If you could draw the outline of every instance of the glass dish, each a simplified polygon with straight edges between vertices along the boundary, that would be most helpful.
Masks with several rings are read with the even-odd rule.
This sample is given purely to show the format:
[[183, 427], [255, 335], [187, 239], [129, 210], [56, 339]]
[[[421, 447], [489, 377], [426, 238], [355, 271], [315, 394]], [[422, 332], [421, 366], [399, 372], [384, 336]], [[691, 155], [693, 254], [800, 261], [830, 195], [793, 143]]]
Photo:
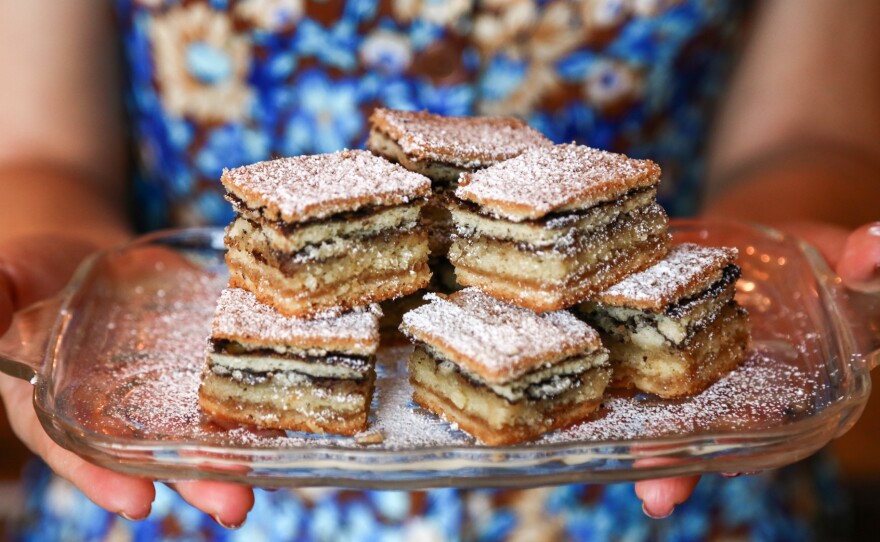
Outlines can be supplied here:
[[697, 397], [672, 402], [633, 392], [609, 395], [598, 418], [548, 435], [536, 442], [508, 447], [486, 447], [410, 402], [404, 363], [409, 347], [384, 347], [380, 354], [378, 383], [368, 435], [349, 438], [215, 426], [201, 415], [196, 400], [214, 302], [227, 277], [223, 260], [222, 229], [194, 229], [157, 233], [90, 258], [60, 295], [18, 314], [9, 332], [0, 341], [0, 370], [34, 383], [34, 404], [44, 428], [57, 443], [95, 463], [117, 471], [164, 480], [198, 478], [222, 479], [263, 486], [331, 486], [379, 489], [417, 489], [433, 487], [521, 487], [578, 482], [611, 482], [710, 472], [743, 473], [778, 467], [808, 456], [851, 427], [862, 412], [870, 391], [870, 369], [877, 364], [876, 298], [865, 296], [858, 302], [864, 312], [858, 313], [841, 284], [812, 249], [773, 230], [738, 223], [689, 221], [673, 223], [675, 240], [738, 247], [743, 275], [738, 284], [738, 300], [750, 310], [754, 339], [745, 365]]

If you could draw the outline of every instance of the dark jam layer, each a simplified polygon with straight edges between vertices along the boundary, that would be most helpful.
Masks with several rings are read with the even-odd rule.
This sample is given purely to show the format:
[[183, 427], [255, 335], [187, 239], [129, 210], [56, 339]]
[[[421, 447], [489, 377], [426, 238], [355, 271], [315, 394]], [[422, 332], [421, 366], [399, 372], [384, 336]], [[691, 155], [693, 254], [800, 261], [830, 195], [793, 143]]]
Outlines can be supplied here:
[[708, 299], [715, 298], [722, 294], [729, 286], [737, 281], [741, 274], [741, 270], [736, 264], [729, 264], [722, 272], [722, 277], [706, 289], [692, 296], [682, 299], [666, 308], [664, 313], [671, 318], [678, 318], [684, 315], [693, 303], [697, 303]]
[[[307, 245], [297, 252], [290, 253], [277, 250], [271, 250], [266, 253], [257, 249], [251, 249], [251, 253], [258, 262], [276, 268], [288, 277], [298, 273], [304, 265], [328, 262], [335, 258], [341, 258], [349, 254], [347, 253], [318, 259], [307, 254], [309, 250], [319, 249], [322, 243]], [[388, 243], [391, 243], [420, 231], [421, 226], [417, 224], [413, 227], [401, 228], [394, 228], [382, 230], [376, 233], [360, 237], [360, 241], [366, 243], [378, 239]], [[343, 236], [339, 238], [352, 238]], [[332, 243], [332, 240], [324, 243]]]
[[212, 339], [211, 342], [213, 351], [218, 354], [224, 354], [237, 357], [250, 356], [273, 357], [295, 360], [302, 362], [344, 367], [353, 371], [361, 373], [367, 373], [372, 365], [370, 356], [359, 356], [341, 353], [328, 352], [325, 356], [309, 356], [281, 353], [269, 348], [255, 349], [249, 349], [237, 342], [224, 339]]
[[[740, 268], [732, 263], [723, 270], [722, 278], [715, 282], [707, 289], [666, 308], [663, 314], [676, 320], [686, 314], [691, 305], [719, 297], [725, 290], [740, 277]], [[675, 347], [682, 348], [690, 342], [693, 337], [710, 325], [725, 306], [735, 306], [738, 312], [746, 310], [738, 306], [736, 300], [732, 299], [722, 304], [713, 312], [712, 316], [704, 318], [697, 322], [693, 322], [686, 328], [686, 338]], [[630, 316], [625, 320], [621, 320], [607, 316], [618, 326], [622, 326], [632, 333], [636, 333], [640, 327], [647, 326], [657, 329], [657, 321], [646, 313]], [[615, 331], [597, 323], [599, 315], [595, 309], [584, 313], [586, 320], [600, 328], [605, 332], [616, 335]], [[664, 336], [667, 344], [674, 344], [669, 338]]]
[[[210, 370], [215, 374], [222, 377], [229, 377], [249, 385], [255, 385], [262, 384], [275, 377], [275, 375], [296, 375], [306, 380], [309, 386], [317, 388], [332, 388], [343, 383], [348, 383], [359, 384], [364, 382], [367, 378], [373, 376], [371, 371], [358, 378], [344, 378], [318, 377], [292, 370], [284, 371], [260, 372], [262, 371], [251, 371], [244, 369], [230, 369], [220, 365], [210, 365]], [[231, 376], [236, 373], [237, 375]]]
[[[511, 404], [515, 404], [523, 400], [539, 401], [552, 399], [581, 384], [581, 375], [584, 373], [561, 375], [554, 375], [544, 380], [531, 384], [524, 388], [524, 398], [515, 401], [495, 393], [492, 389], [462, 370], [457, 364], [442, 357], [426, 345], [420, 342], [417, 347], [422, 349], [433, 361], [438, 366], [444, 362], [449, 364], [454, 370], [459, 375], [475, 388], [491, 393]], [[544, 390], [548, 387], [559, 389], [557, 393], [549, 393]], [[523, 375], [522, 379], [545, 367], [541, 367]], [[572, 358], [566, 358], [558, 363], [563, 363]], [[564, 385], [560, 385], [563, 380], [567, 381]]]
[[[518, 223], [531, 225], [549, 229], [556, 229], [568, 227], [574, 222], [602, 208], [617, 205], [624, 200], [655, 189], [652, 185], [651, 187], [641, 188], [631, 190], [614, 200], [599, 203], [588, 208], [565, 211], [558, 211], [549, 213], [537, 219], [523, 221]], [[466, 211], [494, 220], [504, 220], [483, 209], [480, 205], [472, 202], [450, 197], [448, 201]]]
[[240, 214], [246, 211], [259, 213], [266, 223], [272, 225], [280, 231], [286, 234], [291, 234], [304, 227], [340, 221], [347, 221], [369, 217], [380, 212], [396, 208], [422, 204], [426, 202], [428, 198], [419, 198], [403, 204], [384, 206], [368, 205], [353, 211], [347, 211], [336, 213], [328, 217], [312, 219], [300, 222], [290, 223], [280, 220], [272, 221], [266, 220], [262, 206], [252, 210], [243, 200], [228, 192], [226, 198]]

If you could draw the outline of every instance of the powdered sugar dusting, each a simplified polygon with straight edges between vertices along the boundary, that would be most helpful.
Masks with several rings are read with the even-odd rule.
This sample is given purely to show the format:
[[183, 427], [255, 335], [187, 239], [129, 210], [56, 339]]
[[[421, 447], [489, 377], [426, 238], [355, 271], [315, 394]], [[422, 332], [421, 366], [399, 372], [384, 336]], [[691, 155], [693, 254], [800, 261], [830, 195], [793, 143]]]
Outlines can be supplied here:
[[412, 347], [378, 350], [377, 387], [367, 433], [381, 434], [381, 440], [219, 426], [203, 415], [198, 404], [198, 386], [216, 302], [228, 279], [221, 251], [206, 248], [221, 246], [219, 231], [197, 244], [191, 231], [164, 238], [171, 243], [140, 243], [104, 256], [71, 305], [54, 363], [51, 383], [38, 382], [38, 401], [54, 419], [46, 428], [51, 435], [132, 472], [161, 477], [204, 476], [228, 466], [241, 473], [240, 480], [262, 483], [421, 488], [445, 484], [491, 483], [493, 478], [527, 486], [545, 473], [570, 473], [579, 480], [622, 480], [633, 476], [633, 459], [658, 454], [658, 438], [673, 437], [694, 473], [735, 466], [741, 470], [785, 464], [825, 443], [864, 402], [864, 372], [848, 370], [849, 358], [837, 358], [835, 334], [811, 285], [816, 283], [801, 252], [790, 242], [767, 237], [752, 228], [688, 227], [677, 231], [680, 239], [742, 247], [743, 280], [739, 300], [752, 313], [753, 337], [745, 364], [696, 397], [668, 401], [642, 394], [610, 393], [596, 417], [509, 451], [485, 447], [452, 425], [414, 405], [404, 363]]
[[529, 149], [551, 145], [550, 141], [539, 132], [518, 119], [510, 117], [449, 117], [423, 112], [389, 110], [380, 108], [375, 110], [371, 117], [371, 122], [397, 143], [408, 157], [418, 160], [437, 161], [468, 169], [488, 166], [515, 157]]
[[798, 419], [809, 413], [811, 391], [816, 385], [813, 379], [796, 367], [775, 363], [774, 352], [759, 348], [751, 352], [743, 365], [697, 396], [681, 400], [662, 400], [653, 396], [640, 394], [622, 394], [606, 396], [601, 415], [597, 418], [546, 436], [539, 442], [546, 443], [585, 440], [626, 440], [717, 431], [743, 431], [775, 426]]
[[738, 252], [735, 248], [701, 246], [691, 243], [684, 243], [671, 248], [665, 258], [646, 270], [632, 275], [597, 296], [597, 300], [604, 303], [642, 308], [646, 306], [659, 309], [685, 296], [694, 284], [735, 262]]
[[288, 344], [316, 348], [328, 343], [344, 343], [360, 351], [375, 352], [379, 343], [378, 320], [381, 312], [377, 304], [365, 310], [334, 316], [305, 319], [285, 317], [270, 307], [259, 302], [251, 292], [238, 288], [227, 288], [220, 294], [212, 326], [213, 338], [236, 340], [244, 339], [265, 343]]
[[330, 216], [342, 212], [356, 210], [367, 205], [394, 205], [430, 195], [430, 179], [362, 150], [345, 150], [337, 153], [290, 157], [267, 161], [224, 171], [221, 179], [227, 190], [250, 205], [262, 206], [272, 215], [279, 214], [286, 222], [298, 222]]
[[589, 352], [601, 346], [597, 332], [567, 311], [539, 313], [503, 302], [484, 294], [476, 288], [467, 288], [447, 297], [429, 294], [424, 297], [431, 302], [403, 315], [402, 331], [412, 338], [436, 348], [491, 383], [504, 383], [515, 379], [539, 365], [550, 364], [579, 353]]
[[[132, 296], [94, 301], [112, 308], [98, 312], [106, 317], [103, 335], [97, 327], [90, 332], [89, 351], [77, 353], [89, 361], [76, 367], [75, 379], [67, 382], [58, 402], [63, 412], [89, 430], [138, 442], [191, 443], [260, 449], [353, 449], [422, 451], [437, 447], [482, 447], [468, 435], [411, 402], [412, 393], [404, 363], [413, 349], [408, 346], [379, 349], [376, 388], [368, 431], [382, 433], [381, 443], [358, 444], [357, 438], [263, 430], [250, 427], [220, 427], [205, 417], [198, 406], [198, 387], [205, 360], [205, 338], [210, 330], [214, 302], [226, 279], [175, 273], [175, 288], [162, 281], [166, 295], [158, 298], [159, 285], [143, 284]], [[755, 342], [744, 365], [696, 397], [672, 401], [647, 395], [609, 394], [599, 417], [548, 435], [525, 448], [551, 443], [600, 443], [630, 439], [647, 439], [669, 435], [691, 435], [710, 432], [735, 437], [740, 431], [780, 426], [810, 414], [822, 392], [815, 378], [796, 366], [802, 354], [789, 342]]]
[[587, 208], [602, 202], [615, 200], [631, 190], [658, 184], [660, 168], [652, 161], [631, 159], [623, 155], [574, 144], [564, 144], [528, 151], [515, 158], [476, 172], [462, 175], [455, 193], [458, 198], [479, 204], [487, 211], [504, 218], [515, 221], [540, 218], [553, 211]]

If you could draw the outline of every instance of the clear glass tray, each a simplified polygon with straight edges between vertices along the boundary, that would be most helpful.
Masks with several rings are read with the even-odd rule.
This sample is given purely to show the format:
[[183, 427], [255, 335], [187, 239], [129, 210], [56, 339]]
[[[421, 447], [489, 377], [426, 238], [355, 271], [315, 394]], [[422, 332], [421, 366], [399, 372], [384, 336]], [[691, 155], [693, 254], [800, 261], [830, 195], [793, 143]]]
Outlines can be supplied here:
[[34, 404], [46, 430], [56, 442], [93, 462], [114, 470], [158, 479], [213, 478], [264, 486], [333, 486], [363, 488], [517, 487], [578, 482], [608, 482], [710, 472], [751, 472], [789, 464], [811, 454], [850, 427], [860, 415], [870, 393], [870, 370], [877, 362], [876, 299], [865, 297], [860, 304], [873, 312], [857, 314], [839, 282], [813, 250], [774, 231], [739, 223], [675, 222], [675, 240], [740, 247], [743, 276], [738, 285], [738, 299], [751, 313], [754, 340], [746, 364], [699, 396], [670, 402], [643, 394], [623, 393], [608, 396], [598, 418], [548, 435], [533, 444], [489, 448], [412, 403], [404, 364], [408, 346], [384, 347], [380, 353], [379, 376], [369, 432], [381, 435], [381, 443], [365, 444], [365, 439], [220, 427], [205, 419], [197, 406], [197, 390], [214, 302], [226, 280], [221, 229], [180, 230], [149, 235], [125, 246], [96, 255], [84, 264], [62, 294], [18, 314], [10, 331], [0, 341], [0, 370], [34, 383]]

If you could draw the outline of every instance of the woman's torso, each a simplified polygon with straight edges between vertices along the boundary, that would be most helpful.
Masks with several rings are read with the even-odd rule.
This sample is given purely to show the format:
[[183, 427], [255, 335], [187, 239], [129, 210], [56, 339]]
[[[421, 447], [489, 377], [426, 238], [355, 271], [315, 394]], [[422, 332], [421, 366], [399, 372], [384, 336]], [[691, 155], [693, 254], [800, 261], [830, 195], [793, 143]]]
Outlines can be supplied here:
[[[424, 109], [450, 115], [498, 114], [522, 116], [557, 142], [572, 141], [654, 159], [664, 168], [661, 201], [673, 215], [694, 212], [704, 143], [747, 8], [739, 0], [586, 0], [582, 1], [498, 0], [401, 0], [365, 1], [245, 0], [117, 0], [117, 9], [128, 71], [128, 105], [137, 158], [135, 205], [144, 227], [228, 223], [232, 214], [219, 186], [221, 169], [276, 157], [362, 147], [368, 129], [366, 119], [373, 107]], [[790, 494], [809, 495], [815, 486], [780, 484], [772, 477], [705, 478], [689, 502], [678, 508], [675, 523], [647, 521], [630, 485], [558, 487], [519, 492], [442, 490], [418, 493], [321, 490], [302, 492], [257, 493], [257, 503], [243, 531], [229, 533], [185, 505], [169, 489], [160, 490], [150, 520], [130, 523], [98, 509], [66, 483], [43, 469], [33, 470], [34, 495], [29, 506], [36, 521], [23, 532], [24, 539], [136, 539], [347, 540], [447, 540], [671, 539], [692, 540], [716, 536], [804, 539], [804, 523], [794, 520]]]

